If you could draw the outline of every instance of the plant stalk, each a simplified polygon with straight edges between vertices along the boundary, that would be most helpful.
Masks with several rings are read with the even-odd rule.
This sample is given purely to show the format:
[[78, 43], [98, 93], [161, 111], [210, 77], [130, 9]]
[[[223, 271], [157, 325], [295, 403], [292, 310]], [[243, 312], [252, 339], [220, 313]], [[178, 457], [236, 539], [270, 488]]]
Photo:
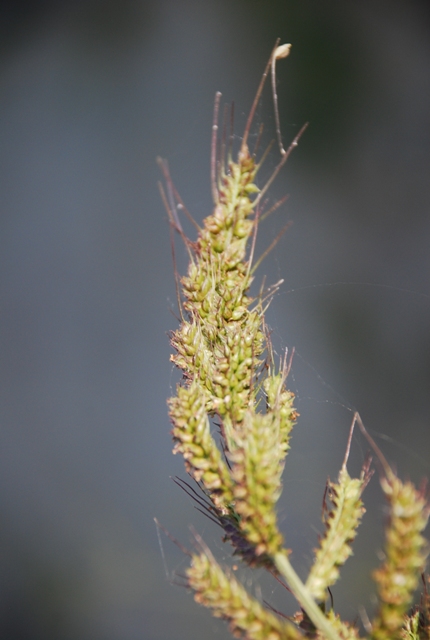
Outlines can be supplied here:
[[282, 551], [274, 555], [274, 563], [278, 570], [286, 580], [290, 589], [310, 619], [318, 630], [325, 634], [326, 640], [341, 640], [339, 636], [333, 628], [318, 606], [306, 587], [293, 568], [287, 557]]

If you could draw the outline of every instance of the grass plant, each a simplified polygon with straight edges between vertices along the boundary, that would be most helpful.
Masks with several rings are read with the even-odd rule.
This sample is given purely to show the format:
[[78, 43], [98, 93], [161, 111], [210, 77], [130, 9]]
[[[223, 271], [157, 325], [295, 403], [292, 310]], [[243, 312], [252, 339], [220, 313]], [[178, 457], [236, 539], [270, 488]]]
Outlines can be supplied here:
[[[424, 570], [429, 548], [423, 534], [430, 513], [425, 491], [399, 479], [365, 429], [359, 415], [355, 413], [345, 457], [336, 481], [328, 481], [322, 532], [307, 579], [303, 582], [294, 570], [277, 517], [276, 506], [282, 490], [281, 476], [287, 459], [292, 431], [299, 417], [287, 384], [291, 361], [286, 354], [278, 364], [275, 360], [264, 313], [281, 282], [253, 295], [250, 290], [259, 261], [253, 261], [259, 222], [266, 216], [264, 195], [302, 136], [306, 124], [286, 150], [283, 146], [278, 119], [275, 74], [276, 60], [289, 54], [289, 46], [276, 43], [265, 69], [251, 109], [237, 156], [233, 157], [229, 136], [224, 132], [219, 145], [218, 120], [220, 93], [216, 94], [212, 143], [211, 170], [214, 209], [201, 226], [194, 222], [198, 237], [191, 241], [184, 233], [177, 212], [185, 208], [170, 178], [167, 162], [159, 161], [167, 184], [161, 191], [173, 230], [181, 236], [189, 256], [188, 274], [176, 280], [181, 324], [171, 335], [172, 362], [183, 372], [174, 396], [168, 400], [175, 453], [183, 455], [186, 471], [196, 486], [181, 483], [211, 519], [216, 521], [224, 531], [223, 539], [233, 547], [233, 554], [251, 567], [263, 567], [285, 583], [297, 600], [299, 610], [288, 618], [278, 616], [249, 594], [229, 569], [221, 567], [197, 533], [185, 579], [197, 602], [228, 622], [233, 636], [257, 640], [283, 640], [305, 638], [344, 640], [366, 637], [372, 640], [430, 639], [430, 600], [425, 591], [419, 604], [412, 608], [414, 595]], [[327, 603], [329, 590], [338, 580], [341, 568], [353, 551], [351, 546], [364, 513], [362, 494], [372, 474], [369, 459], [357, 477], [350, 477], [347, 466], [352, 433], [355, 425], [364, 433], [380, 463], [380, 480], [388, 510], [383, 563], [373, 574], [379, 601], [374, 618], [365, 624], [362, 637], [356, 624], [342, 620]], [[280, 161], [263, 188], [256, 186], [256, 177], [264, 158], [249, 149], [249, 135], [263, 86], [271, 70]]]

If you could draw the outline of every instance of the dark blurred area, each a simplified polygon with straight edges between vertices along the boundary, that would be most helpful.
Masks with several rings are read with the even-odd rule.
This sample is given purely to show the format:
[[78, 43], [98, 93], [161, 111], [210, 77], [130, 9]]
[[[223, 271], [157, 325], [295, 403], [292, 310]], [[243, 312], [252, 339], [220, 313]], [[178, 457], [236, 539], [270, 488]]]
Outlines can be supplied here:
[[[428, 2], [385, 0], [336, 1], [178, 0], [79, 0], [67, 2], [1, 2], [0, 7], [0, 290], [1, 294], [0, 547], [0, 638], [7, 640], [179, 640], [227, 636], [227, 628], [195, 604], [184, 588], [172, 586], [183, 574], [188, 561], [164, 534], [159, 538], [152, 518], [156, 517], [182, 542], [190, 547], [192, 522], [222, 561], [228, 563], [230, 550], [222, 546], [219, 533], [169, 479], [176, 474], [185, 477], [182, 460], [172, 457], [166, 403], [179, 378], [169, 362], [168, 331], [177, 326], [175, 292], [167, 216], [159, 198], [156, 156], [168, 158], [176, 187], [198, 222], [211, 211], [209, 162], [213, 96], [218, 89], [228, 103], [235, 99], [235, 129], [238, 142], [258, 83], [276, 38], [294, 43], [290, 57], [278, 64], [278, 93], [283, 136], [287, 144], [306, 120], [310, 126], [271, 192], [270, 203], [289, 192], [289, 202], [262, 225], [257, 247], [260, 254], [289, 218], [294, 224], [259, 270], [271, 282], [286, 279], [267, 314], [277, 352], [296, 347], [290, 383], [297, 396], [300, 415], [286, 472], [279, 517], [294, 564], [303, 576], [311, 561], [327, 474], [335, 477], [341, 463], [354, 406], [398, 473], [417, 481], [430, 473], [430, 12]], [[364, 496], [369, 510], [339, 587], [333, 590], [335, 608], [352, 620], [362, 604], [370, 614], [375, 599], [369, 573], [378, 561], [384, 512], [376, 474]], [[295, 606], [279, 585], [239, 569], [250, 590], [289, 615]], [[266, 144], [276, 135], [269, 86], [258, 110], [255, 132], [264, 120]], [[357, 435], [351, 456], [351, 472], [357, 473], [369, 447]], [[261, 185], [279, 160], [275, 145], [261, 171]], [[186, 251], [178, 244], [178, 267], [186, 269]]]

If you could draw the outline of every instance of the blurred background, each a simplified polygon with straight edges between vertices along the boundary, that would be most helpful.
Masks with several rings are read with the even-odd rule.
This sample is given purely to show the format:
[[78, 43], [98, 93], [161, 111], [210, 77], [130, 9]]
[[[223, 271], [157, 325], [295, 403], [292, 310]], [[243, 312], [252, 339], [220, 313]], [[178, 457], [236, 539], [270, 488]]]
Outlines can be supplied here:
[[[430, 9], [427, 1], [405, 0], [199, 0], [96, 0], [0, 3], [0, 289], [1, 293], [0, 546], [0, 638], [10, 640], [179, 640], [229, 636], [226, 627], [198, 606], [180, 583], [188, 560], [163, 533], [158, 539], [154, 516], [185, 545], [192, 546], [191, 522], [225, 563], [232, 562], [217, 529], [198, 512], [169, 476], [185, 476], [182, 460], [172, 456], [166, 402], [179, 378], [169, 362], [168, 331], [177, 327], [175, 293], [167, 217], [159, 197], [157, 155], [168, 158], [175, 185], [198, 222], [211, 212], [210, 141], [214, 93], [220, 89], [226, 102], [235, 101], [235, 129], [237, 145], [262, 71], [277, 37], [294, 44], [289, 58], [278, 64], [278, 93], [284, 144], [288, 143], [306, 120], [310, 126], [270, 193], [271, 202], [289, 192], [289, 201], [262, 225], [258, 242], [260, 254], [288, 219], [294, 224], [261, 267], [256, 282], [286, 280], [267, 314], [276, 350], [296, 349], [290, 380], [301, 416], [295, 431], [280, 506], [280, 522], [296, 569], [305, 576], [316, 542], [326, 477], [335, 478], [343, 457], [353, 406], [399, 473], [417, 482], [430, 472], [430, 177]], [[361, 605], [371, 614], [375, 598], [369, 572], [377, 565], [385, 511], [376, 474], [365, 494], [368, 511], [352, 557], [334, 594], [335, 609], [354, 620]], [[278, 584], [240, 568], [238, 573], [252, 592], [288, 614], [296, 610], [288, 594]], [[266, 145], [275, 135], [272, 97], [267, 86], [253, 128], [264, 121]], [[354, 441], [349, 471], [358, 473], [369, 446], [358, 436]], [[259, 177], [261, 186], [279, 159], [274, 145]], [[186, 252], [177, 244], [180, 271], [186, 269]]]

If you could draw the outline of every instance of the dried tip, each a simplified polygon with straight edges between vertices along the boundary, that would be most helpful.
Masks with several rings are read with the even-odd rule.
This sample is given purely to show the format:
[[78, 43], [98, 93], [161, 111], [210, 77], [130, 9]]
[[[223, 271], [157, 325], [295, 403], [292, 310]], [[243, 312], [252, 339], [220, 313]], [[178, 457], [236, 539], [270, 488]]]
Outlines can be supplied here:
[[274, 53], [274, 59], [277, 60], [287, 57], [289, 55], [291, 48], [292, 45], [290, 43], [286, 43], [277, 47]]

